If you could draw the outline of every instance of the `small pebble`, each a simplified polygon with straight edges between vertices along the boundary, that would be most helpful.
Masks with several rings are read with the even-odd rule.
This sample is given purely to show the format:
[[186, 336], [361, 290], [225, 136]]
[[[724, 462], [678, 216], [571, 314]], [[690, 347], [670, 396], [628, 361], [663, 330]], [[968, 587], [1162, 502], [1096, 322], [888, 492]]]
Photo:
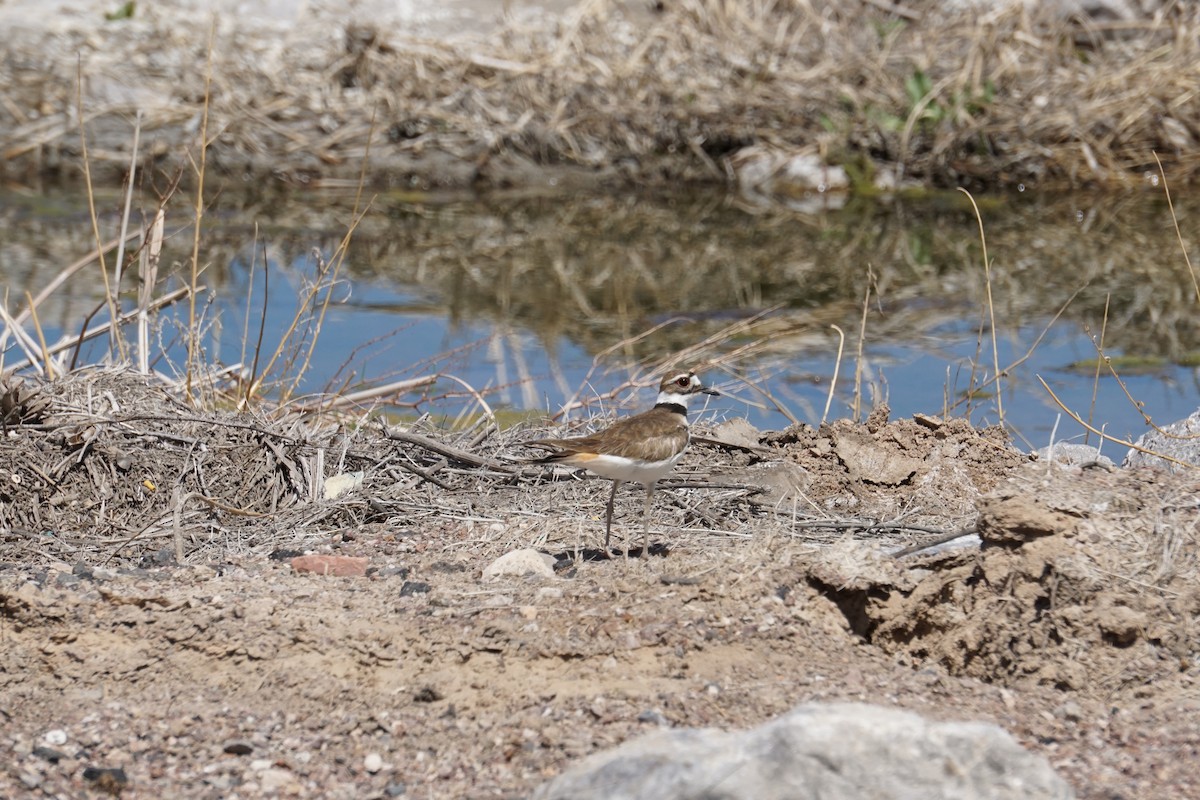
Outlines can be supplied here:
[[1069, 700], [1056, 708], [1054, 712], [1055, 716], [1059, 717], [1070, 722], [1078, 722], [1083, 718], [1084, 713], [1081, 707], [1073, 700]]
[[66, 743], [68, 739], [67, 733], [61, 729], [53, 729], [46, 732], [42, 737], [44, 742], [48, 745], [54, 747], [60, 746]]
[[639, 722], [651, 723], [666, 727], [670, 725], [666, 717], [659, 711], [655, 709], [647, 709], [639, 714], [637, 718]]
[[380, 753], [372, 752], [367, 755], [364, 759], [364, 767], [367, 772], [373, 774], [377, 773], [383, 768], [383, 761]]
[[254, 749], [252, 743], [242, 740], [237, 740], [226, 743], [223, 749], [224, 753], [232, 755], [249, 755]]
[[67, 757], [63, 752], [47, 746], [37, 746], [32, 749], [32, 754], [52, 764], [56, 764]]
[[92, 783], [97, 788], [114, 796], [119, 794], [121, 790], [128, 782], [128, 777], [123, 768], [89, 767], [85, 768], [82, 774], [83, 779]]
[[419, 594], [429, 593], [432, 590], [430, 584], [418, 581], [405, 581], [400, 588], [399, 596], [404, 597]]
[[295, 776], [288, 770], [275, 767], [271, 767], [262, 771], [259, 775], [259, 784], [264, 792], [278, 792], [296, 783]]

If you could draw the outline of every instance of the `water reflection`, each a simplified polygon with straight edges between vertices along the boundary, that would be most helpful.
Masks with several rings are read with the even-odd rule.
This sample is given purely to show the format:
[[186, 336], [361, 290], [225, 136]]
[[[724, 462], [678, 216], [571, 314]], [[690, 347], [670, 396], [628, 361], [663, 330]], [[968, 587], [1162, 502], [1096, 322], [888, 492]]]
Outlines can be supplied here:
[[[665, 197], [503, 197], [415, 202], [413, 197], [379, 195], [357, 226], [306, 387], [312, 390], [442, 368], [489, 392], [493, 403], [552, 410], [576, 392], [598, 353], [613, 372], [592, 375], [598, 391], [628, 378], [629, 367], [688, 350], [691, 361], [722, 360], [736, 373], [763, 381], [774, 399], [806, 422], [820, 419], [839, 344], [835, 325], [847, 335], [833, 415], [852, 414], [855, 397], [890, 400], [894, 413], [970, 413], [979, 422], [996, 421], [996, 401], [986, 393], [967, 404], [963, 395], [993, 374], [982, 251], [977, 223], [966, 198], [957, 192], [918, 201], [856, 201], [812, 215], [748, 206], [736, 198], [709, 193]], [[1200, 396], [1189, 364], [1198, 350], [1197, 294], [1161, 195], [1038, 198], [1029, 193], [982, 200], [1001, 366], [1019, 362], [1004, 383], [1005, 416], [1035, 445], [1045, 444], [1058, 412], [1034, 376], [1040, 374], [1085, 418], [1091, 409], [1094, 373], [1066, 367], [1097, 356], [1089, 334], [1110, 352], [1160, 358], [1166, 366], [1129, 377], [1130, 389], [1160, 423], [1192, 412]], [[289, 323], [295, 298], [315, 268], [312, 248], [331, 254], [353, 220], [350, 200], [327, 194], [235, 198], [222, 194], [206, 218], [202, 247], [206, 283], [217, 292], [220, 323], [206, 331], [224, 361], [239, 360], [248, 312], [254, 329], [264, 315], [275, 334]], [[9, 202], [0, 211], [9, 235], [0, 248], [8, 286], [34, 289], [93, 245], [87, 218], [67, 203]], [[1116, 435], [1145, 428], [1111, 377], [1101, 379], [1092, 417]], [[96, 282], [80, 280], [42, 312], [42, 324], [72, 329], [97, 301]], [[191, 236], [186, 210], [178, 210], [167, 246], [163, 264], [188, 261]], [[725, 413], [748, 414], [759, 425], [784, 425], [781, 413], [731, 403]], [[1081, 433], [1077, 425], [1062, 423], [1058, 438]], [[263, 254], [272, 274], [269, 293], [263, 285]]]

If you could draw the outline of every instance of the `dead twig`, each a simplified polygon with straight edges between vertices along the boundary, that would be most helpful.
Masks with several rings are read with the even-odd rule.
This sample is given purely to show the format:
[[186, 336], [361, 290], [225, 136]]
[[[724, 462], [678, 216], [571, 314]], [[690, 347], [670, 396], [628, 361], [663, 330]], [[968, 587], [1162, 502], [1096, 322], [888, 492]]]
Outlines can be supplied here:
[[491, 458], [474, 454], [464, 450], [436, 441], [428, 437], [411, 432], [394, 430], [385, 430], [385, 435], [392, 440], [415, 445], [448, 458], [459, 463], [474, 467], [487, 467], [502, 473], [510, 474], [516, 471], [513, 467]]

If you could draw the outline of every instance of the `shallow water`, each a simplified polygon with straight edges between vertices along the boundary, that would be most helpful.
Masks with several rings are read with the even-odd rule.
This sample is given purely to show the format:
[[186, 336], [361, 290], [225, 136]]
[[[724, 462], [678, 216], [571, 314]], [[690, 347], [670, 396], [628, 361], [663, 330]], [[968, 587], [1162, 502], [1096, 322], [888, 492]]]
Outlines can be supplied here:
[[[985, 424], [1004, 419], [1026, 447], [1081, 436], [1085, 430], [1062, 412], [1038, 380], [1040, 375], [1067, 406], [1114, 436], [1139, 435], [1146, 427], [1125, 390], [1159, 423], [1181, 418], [1200, 405], [1193, 355], [1200, 351], [1194, 286], [1161, 195], [1037, 197], [1031, 193], [980, 199], [991, 269], [997, 355], [1007, 374], [998, 397], [987, 388], [971, 401], [967, 390], [995, 375], [979, 225], [964, 195], [956, 193], [913, 200], [827, 202], [791, 209], [711, 193], [665, 197], [452, 197], [376, 196], [355, 229], [300, 390], [311, 393], [439, 372], [477, 389], [493, 409], [557, 411], [568, 398], [606, 393], [632, 378], [647, 382], [655, 364], [685, 351], [684, 364], [718, 362], [705, 376], [733, 396], [711, 403], [704, 412], [719, 418], [745, 416], [762, 428], [821, 420], [836, 363], [840, 328], [846, 337], [829, 418], [864, 415], [878, 399], [887, 399], [894, 416], [952, 413]], [[253, 364], [242, 342], [256, 340], [266, 307], [259, 372], [293, 319], [298, 297], [316, 272], [314, 249], [330, 259], [353, 220], [353, 196], [327, 192], [254, 195], [215, 194], [199, 239], [208, 295], [199, 308], [210, 361]], [[0, 196], [0, 262], [12, 310], [95, 244], [85, 206], [77, 196]], [[95, 266], [68, 282], [38, 312], [51, 341], [63, 330], [75, 333], [102, 296]], [[447, 420], [478, 407], [459, 382], [444, 377], [414, 409]], [[190, 262], [192, 232], [187, 204], [179, 197], [169, 206], [163, 268]], [[1101, 331], [1107, 356], [1135, 355], [1146, 362], [1120, 368], [1126, 390], [1111, 375], [1077, 363], [1095, 359]], [[103, 237], [116, 235], [121, 198], [114, 191], [98, 197]], [[155, 348], [176, 358], [155, 364], [164, 373], [179, 369], [178, 326], [166, 325]], [[294, 375], [307, 346], [277, 359], [274, 376]], [[23, 357], [8, 340], [4, 362], [11, 366]], [[1193, 211], [1176, 206], [1186, 238]], [[133, 305], [135, 280], [125, 280], [124, 304]], [[83, 357], [103, 356], [103, 339]], [[651, 394], [620, 397], [644, 405]], [[152, 201], [140, 197], [134, 205], [152, 212]]]

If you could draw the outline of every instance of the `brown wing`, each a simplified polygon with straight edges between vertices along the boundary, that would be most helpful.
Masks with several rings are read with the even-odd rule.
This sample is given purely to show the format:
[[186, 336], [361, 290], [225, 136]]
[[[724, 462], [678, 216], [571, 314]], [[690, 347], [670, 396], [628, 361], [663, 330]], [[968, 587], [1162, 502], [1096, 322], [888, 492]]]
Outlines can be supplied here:
[[565, 439], [548, 439], [529, 443], [530, 445], [560, 448], [560, 451], [535, 460], [541, 463], [560, 461], [580, 452], [602, 453], [654, 461], [667, 459], [686, 446], [689, 434], [686, 422], [677, 414], [666, 410], [661, 413], [657, 409], [652, 411], [619, 420], [607, 429], [590, 436]]

